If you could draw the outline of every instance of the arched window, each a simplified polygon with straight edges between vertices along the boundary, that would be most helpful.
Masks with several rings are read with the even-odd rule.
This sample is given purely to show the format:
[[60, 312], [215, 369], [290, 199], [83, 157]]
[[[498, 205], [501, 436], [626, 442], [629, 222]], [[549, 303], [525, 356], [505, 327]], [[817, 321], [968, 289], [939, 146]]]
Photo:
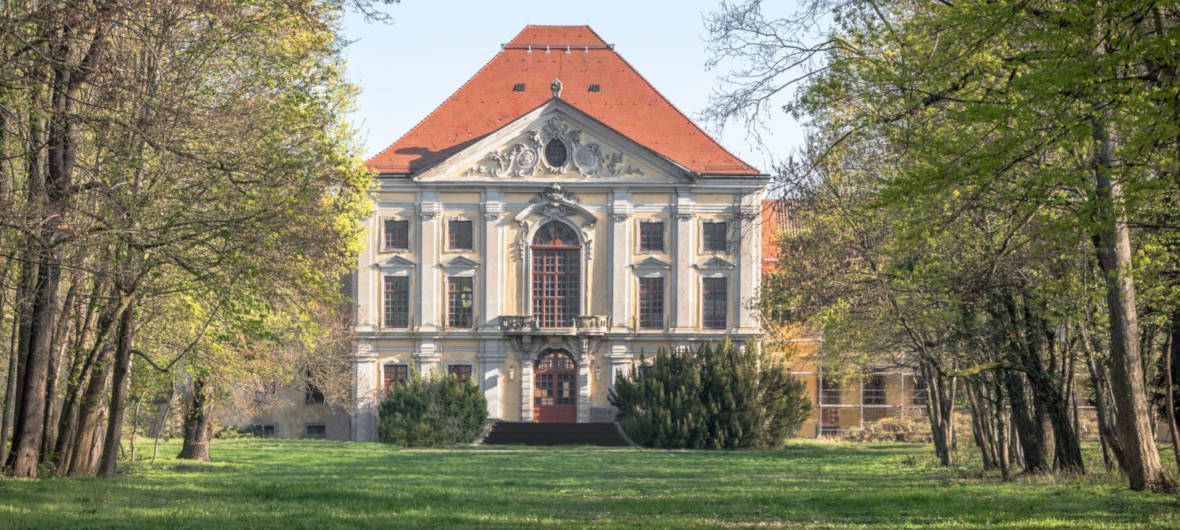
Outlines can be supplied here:
[[559, 221], [551, 221], [540, 228], [534, 236], [532, 243], [532, 293], [533, 313], [540, 327], [571, 327], [579, 309], [581, 244], [577, 233], [568, 225]]

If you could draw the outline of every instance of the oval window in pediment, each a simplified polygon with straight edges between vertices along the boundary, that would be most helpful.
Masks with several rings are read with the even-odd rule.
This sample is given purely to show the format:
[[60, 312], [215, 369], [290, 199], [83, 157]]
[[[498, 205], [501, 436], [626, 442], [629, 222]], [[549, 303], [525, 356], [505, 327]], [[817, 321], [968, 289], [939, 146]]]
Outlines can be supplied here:
[[568, 159], [568, 151], [564, 142], [559, 139], [554, 138], [548, 142], [545, 146], [544, 152], [546, 161], [551, 167], [563, 167], [566, 163]]

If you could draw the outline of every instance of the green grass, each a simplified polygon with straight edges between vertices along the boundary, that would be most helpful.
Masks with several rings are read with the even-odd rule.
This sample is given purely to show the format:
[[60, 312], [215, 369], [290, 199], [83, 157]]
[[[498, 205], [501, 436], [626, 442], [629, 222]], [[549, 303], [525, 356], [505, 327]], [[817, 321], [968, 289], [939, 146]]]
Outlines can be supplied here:
[[[1024, 479], [1005, 484], [972, 471], [971, 463], [952, 471], [937, 466], [927, 446], [896, 444], [830, 444], [796, 441], [783, 450], [734, 452], [512, 448], [506, 449], [400, 450], [381, 445], [305, 441], [216, 440], [213, 445], [215, 462], [201, 465], [164, 458], [153, 467], [142, 461], [116, 479], [0, 480], [0, 528], [48, 527], [295, 528], [404, 526], [417, 527], [643, 526], [647, 527], [936, 528], [1120, 527], [1180, 528], [1180, 505], [1175, 497], [1130, 492], [1118, 477], [1099, 473], [1079, 479]], [[161, 447], [161, 455], [174, 455], [179, 448], [173, 443]]]

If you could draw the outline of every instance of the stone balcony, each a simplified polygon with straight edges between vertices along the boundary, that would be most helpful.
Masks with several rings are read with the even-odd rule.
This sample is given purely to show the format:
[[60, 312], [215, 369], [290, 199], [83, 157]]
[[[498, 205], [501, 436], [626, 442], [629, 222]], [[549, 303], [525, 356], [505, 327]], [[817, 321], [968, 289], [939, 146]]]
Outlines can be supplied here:
[[611, 320], [608, 315], [582, 315], [574, 317], [574, 327], [538, 327], [536, 317], [527, 315], [505, 315], [500, 317], [499, 326], [502, 332], [513, 335], [567, 335], [571, 334], [584, 335], [603, 335], [610, 329]]

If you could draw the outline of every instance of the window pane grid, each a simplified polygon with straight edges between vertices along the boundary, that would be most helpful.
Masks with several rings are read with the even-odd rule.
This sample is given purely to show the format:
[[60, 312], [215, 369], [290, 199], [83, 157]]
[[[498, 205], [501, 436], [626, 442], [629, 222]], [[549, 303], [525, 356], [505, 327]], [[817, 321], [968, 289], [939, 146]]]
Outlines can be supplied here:
[[641, 328], [650, 329], [664, 328], [664, 277], [651, 277], [639, 279], [639, 323]]
[[472, 365], [451, 365], [448, 369], [449, 374], [457, 379], [462, 383], [466, 383], [471, 380], [472, 370]]
[[662, 252], [664, 249], [664, 222], [640, 222], [640, 250]]
[[702, 243], [704, 247], [704, 251], [711, 252], [726, 252], [728, 249], [727, 239], [728, 223], [724, 222], [704, 222], [702, 225]]
[[451, 220], [448, 224], [448, 248], [452, 250], [470, 250], [473, 248], [472, 239], [472, 222], [468, 220]]
[[384, 326], [388, 328], [407, 328], [409, 323], [408, 316], [409, 297], [408, 290], [408, 278], [403, 276], [385, 276], [384, 281]]
[[468, 277], [453, 277], [448, 279], [448, 326], [454, 328], [473, 328], [473, 279]]
[[383, 244], [385, 249], [408, 249], [409, 245], [408, 237], [409, 223], [407, 220], [402, 220], [386, 219], [384, 225], [384, 237]]
[[727, 314], [727, 278], [707, 278], [703, 280], [702, 313], [702, 327], [710, 329], [722, 329], [726, 328]]
[[409, 375], [408, 366], [403, 364], [402, 365], [394, 364], [385, 364], [383, 372], [383, 391], [388, 392], [390, 388], [404, 383], [408, 381]]

